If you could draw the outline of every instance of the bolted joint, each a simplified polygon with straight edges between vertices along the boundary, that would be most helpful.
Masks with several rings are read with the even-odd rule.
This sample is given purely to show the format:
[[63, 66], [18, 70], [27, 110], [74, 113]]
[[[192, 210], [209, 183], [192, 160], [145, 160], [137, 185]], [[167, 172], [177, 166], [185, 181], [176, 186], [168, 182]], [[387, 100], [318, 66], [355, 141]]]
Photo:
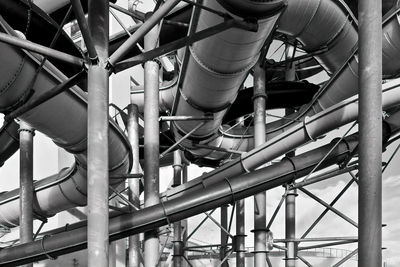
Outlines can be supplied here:
[[173, 257], [180, 257], [184, 256], [184, 242], [182, 241], [172, 241], [173, 245], [174, 243], [173, 253]]
[[245, 245], [245, 239], [246, 235], [234, 235], [232, 241], [232, 249], [233, 251], [238, 253], [239, 252], [246, 252]]

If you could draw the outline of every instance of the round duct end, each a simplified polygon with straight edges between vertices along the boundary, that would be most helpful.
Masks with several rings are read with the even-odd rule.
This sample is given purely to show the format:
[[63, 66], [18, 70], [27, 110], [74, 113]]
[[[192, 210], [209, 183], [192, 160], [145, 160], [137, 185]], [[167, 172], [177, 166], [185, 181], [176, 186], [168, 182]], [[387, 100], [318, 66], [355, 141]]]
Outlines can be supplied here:
[[286, 0], [217, 0], [217, 2], [227, 10], [233, 14], [245, 18], [253, 18], [262, 19], [270, 17], [278, 13], [286, 4]]

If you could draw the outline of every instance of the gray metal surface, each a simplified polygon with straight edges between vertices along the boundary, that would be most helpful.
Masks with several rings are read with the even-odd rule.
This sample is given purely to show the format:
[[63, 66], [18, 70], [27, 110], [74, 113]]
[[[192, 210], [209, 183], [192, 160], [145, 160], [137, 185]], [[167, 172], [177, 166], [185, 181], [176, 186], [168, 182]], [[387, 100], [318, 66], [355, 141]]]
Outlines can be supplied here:
[[381, 1], [365, 0], [359, 2], [359, 81], [360, 88], [359, 97], [359, 129], [360, 133], [359, 158], [359, 192], [358, 219], [359, 223], [358, 258], [358, 266], [367, 267], [378, 266], [382, 266], [382, 164], [382, 128], [378, 126], [382, 123], [382, 28], [381, 14], [382, 6]]

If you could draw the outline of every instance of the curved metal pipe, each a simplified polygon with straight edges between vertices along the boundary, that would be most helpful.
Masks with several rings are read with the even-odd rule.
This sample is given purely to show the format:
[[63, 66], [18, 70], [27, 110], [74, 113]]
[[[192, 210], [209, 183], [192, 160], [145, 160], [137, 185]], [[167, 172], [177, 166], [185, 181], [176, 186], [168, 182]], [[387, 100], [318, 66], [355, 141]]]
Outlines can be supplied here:
[[[48, 217], [68, 208], [86, 205], [87, 182], [86, 178], [87, 154], [87, 95], [82, 90], [75, 86], [27, 112], [20, 117], [35, 129], [43, 133], [53, 140], [57, 145], [69, 152], [74, 154], [76, 162], [73, 167], [56, 175], [43, 179], [35, 184], [35, 211], [38, 217]], [[37, 66], [41, 59], [30, 54], [0, 42], [0, 53], [3, 63], [0, 68], [0, 75], [5, 78], [0, 81], [0, 107], [11, 111], [22, 101], [31, 101], [67, 78], [48, 61], [38, 75], [31, 91], [30, 86], [34, 78]], [[130, 145], [122, 131], [110, 119], [109, 146], [109, 167], [110, 173], [114, 175], [127, 173], [131, 166], [131, 156]], [[0, 224], [7, 227], [17, 226], [19, 216], [18, 191], [14, 190], [0, 195]], [[124, 180], [114, 179], [109, 183], [114, 187]]]
[[[344, 14], [346, 10], [331, 1], [319, 1], [309, 0], [307, 1], [289, 1], [287, 7], [280, 18], [278, 30], [297, 38], [303, 45], [305, 50], [311, 51], [325, 46], [329, 47], [328, 51], [315, 57], [328, 72], [334, 73], [331, 78], [309, 104], [303, 106], [300, 111], [268, 125], [267, 140], [285, 132], [290, 131], [290, 127], [294, 126], [306, 118], [323, 111], [335, 104], [358, 93], [358, 62], [356, 53], [357, 33], [353, 22]], [[400, 72], [400, 48], [396, 46], [396, 40], [400, 41], [399, 2], [392, 13], [388, 15], [383, 25], [383, 71], [385, 77], [394, 77]], [[227, 149], [236, 149], [240, 151], [249, 151], [253, 146], [252, 134], [245, 136], [230, 136], [223, 133], [223, 128], [221, 128], [222, 135], [212, 141], [209, 145]], [[196, 155], [219, 160], [224, 159], [228, 155], [217, 152], [208, 153], [204, 151], [194, 151]], [[319, 41], [320, 35], [316, 36], [313, 34], [331, 32], [324, 37], [325, 41]], [[311, 9], [301, 8], [302, 4], [307, 4]], [[313, 14], [307, 20], [307, 12]], [[329, 39], [332, 34], [335, 38]], [[336, 30], [333, 29], [336, 24]]]
[[14, 121], [10, 121], [12, 122], [5, 122], [0, 130], [0, 168], [19, 148], [19, 137], [18, 133], [19, 125]]
[[[178, 197], [185, 194], [190, 194], [200, 189], [204, 186], [216, 183], [229, 177], [251, 172], [257, 167], [262, 164], [270, 161], [290, 151], [299, 146], [311, 141], [321, 135], [355, 120], [358, 115], [358, 96], [354, 96], [331, 107], [315, 115], [305, 118], [302, 123], [292, 127], [287, 131], [269, 140], [262, 145], [250, 151], [212, 171], [188, 182], [183, 185], [173, 188], [162, 195], [167, 199]], [[383, 96], [382, 103], [385, 110], [400, 104], [400, 78], [383, 85]], [[224, 152], [215, 152], [223, 155], [227, 153]], [[392, 120], [392, 124], [399, 124]], [[248, 146], [247, 142], [242, 144]], [[232, 140], [225, 140], [229, 142]]]
[[[226, 111], [236, 97], [238, 90], [245, 79], [248, 72], [258, 60], [261, 50], [274, 27], [279, 16], [274, 7], [283, 6], [283, 1], [274, 1], [273, 5], [267, 2], [262, 1], [257, 4], [268, 7], [270, 11], [274, 11], [273, 15], [259, 21], [259, 28], [257, 32], [251, 32], [236, 28], [228, 30], [195, 43], [189, 48], [187, 58], [187, 66], [180, 91], [175, 102], [173, 113], [179, 115], [204, 116], [205, 113], [213, 113], [215, 119], [207, 122], [192, 134], [191, 139], [198, 140], [209, 140], [214, 137], [217, 132]], [[205, 10], [201, 10], [198, 18], [196, 32], [223, 22], [224, 18]], [[183, 136], [189, 132], [196, 126], [198, 122], [188, 121], [174, 122], [175, 136]], [[205, 0], [203, 5], [221, 12], [228, 12], [216, 0]], [[183, 143], [183, 145], [190, 147], [191, 140]], [[225, 3], [238, 3], [238, 1], [230, 1], [226, 0]]]

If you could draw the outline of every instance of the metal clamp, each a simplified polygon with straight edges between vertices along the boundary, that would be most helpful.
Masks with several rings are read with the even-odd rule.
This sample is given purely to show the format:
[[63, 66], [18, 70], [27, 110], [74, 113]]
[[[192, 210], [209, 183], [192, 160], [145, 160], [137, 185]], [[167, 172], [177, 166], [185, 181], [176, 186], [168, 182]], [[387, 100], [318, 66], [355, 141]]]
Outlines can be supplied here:
[[228, 178], [223, 179], [226, 181], [230, 189], [232, 200], [232, 205], [234, 205], [235, 201], [236, 201], [234, 192], [231, 184]]
[[54, 257], [47, 253], [47, 252], [44, 247], [44, 242], [47, 237], [50, 237], [50, 235], [44, 235], [41, 241], [41, 247], [45, 256], [50, 260], [56, 260], [57, 258], [58, 257]]
[[293, 168], [294, 176], [293, 180], [296, 180], [297, 178], [297, 169], [295, 164], [293, 160], [291, 160], [293, 159], [289, 157], [285, 157], [281, 160], [284, 161], [282, 160], [287, 160], [291, 164]]
[[165, 208], [164, 203], [162, 200], [163, 199], [160, 199], [160, 203], [162, 207], [164, 215], [167, 221], [168, 226], [171, 227], [171, 222], [168, 216], [167, 212]]
[[303, 122], [304, 129], [307, 135], [310, 139], [311, 141], [315, 142], [316, 140], [310, 133], [307, 128], [307, 119], [310, 117], [306, 116], [305, 115]]

